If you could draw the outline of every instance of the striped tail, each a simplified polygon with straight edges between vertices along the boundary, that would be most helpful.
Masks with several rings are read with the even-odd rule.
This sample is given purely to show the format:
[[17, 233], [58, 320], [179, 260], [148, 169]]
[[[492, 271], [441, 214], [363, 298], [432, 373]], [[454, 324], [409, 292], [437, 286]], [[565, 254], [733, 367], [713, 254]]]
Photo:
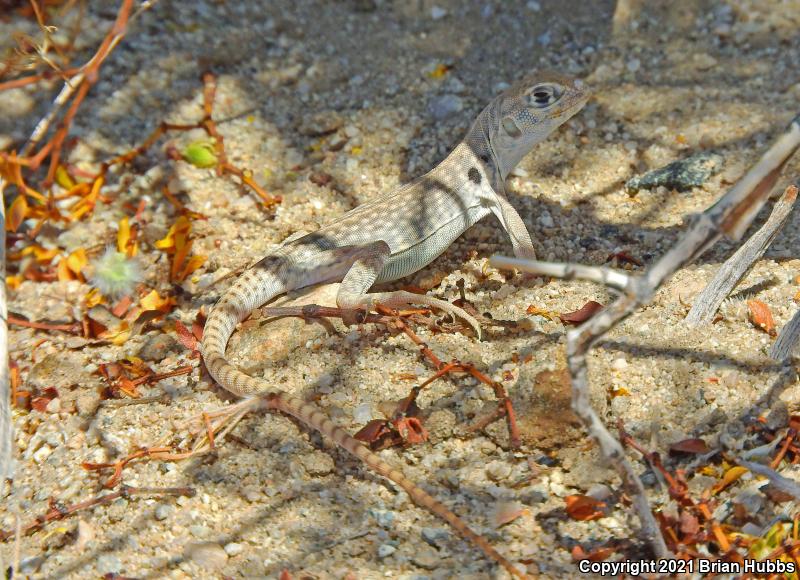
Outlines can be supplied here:
[[229, 363], [225, 358], [225, 347], [237, 324], [255, 308], [288, 290], [280, 281], [280, 272], [252, 269], [244, 273], [217, 303], [206, 324], [202, 344], [203, 359], [210, 374], [227, 390], [239, 396], [248, 397], [261, 396], [267, 401], [268, 407], [292, 416], [333, 441], [343, 449], [365, 463], [369, 468], [390, 480], [406, 491], [414, 502], [445, 521], [463, 537], [477, 546], [490, 558], [498, 563], [513, 576], [519, 578], [527, 577], [491, 546], [487, 540], [472, 530], [453, 512], [418, 486], [401, 472], [384, 461], [362, 443], [334, 423], [312, 405], [298, 398], [283, 392], [271, 390], [270, 385], [265, 381], [250, 377]]

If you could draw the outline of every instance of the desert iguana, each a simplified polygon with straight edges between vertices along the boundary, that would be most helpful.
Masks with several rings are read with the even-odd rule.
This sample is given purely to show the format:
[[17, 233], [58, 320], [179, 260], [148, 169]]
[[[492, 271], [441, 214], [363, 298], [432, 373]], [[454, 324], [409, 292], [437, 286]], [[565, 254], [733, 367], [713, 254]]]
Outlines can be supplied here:
[[202, 352], [207, 369], [223, 388], [242, 397], [262, 397], [270, 408], [287, 413], [326, 436], [380, 474], [398, 484], [416, 503], [442, 518], [515, 576], [522, 574], [452, 512], [312, 406], [298, 397], [277, 390], [268, 381], [248, 376], [225, 360], [225, 347], [236, 326], [256, 308], [282, 294], [311, 285], [341, 281], [336, 301], [339, 307], [348, 311], [369, 310], [380, 304], [389, 307], [425, 304], [466, 320], [481, 337], [477, 321], [460, 308], [436, 298], [403, 291], [367, 293], [374, 283], [395, 280], [420, 270], [445, 251], [458, 235], [492, 212], [510, 237], [516, 256], [534, 258], [534, 247], [522, 219], [506, 198], [504, 184], [506, 176], [533, 147], [581, 109], [589, 96], [581, 81], [551, 75], [526, 78], [492, 100], [475, 121], [466, 136], [438, 166], [422, 177], [356, 208], [317, 231], [291, 239], [243, 273], [218, 301], [205, 325]]

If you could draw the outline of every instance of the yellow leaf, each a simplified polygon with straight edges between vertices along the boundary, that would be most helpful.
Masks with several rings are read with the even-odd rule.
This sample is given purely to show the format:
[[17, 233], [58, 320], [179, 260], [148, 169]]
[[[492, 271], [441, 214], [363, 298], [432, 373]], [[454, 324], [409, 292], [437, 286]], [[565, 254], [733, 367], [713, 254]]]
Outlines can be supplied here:
[[620, 396], [630, 396], [630, 392], [626, 388], [622, 387], [615, 389], [610, 392], [610, 395], [612, 399]]
[[111, 328], [103, 332], [98, 337], [110, 341], [115, 345], [119, 346], [125, 343], [131, 335], [131, 330], [130, 325], [127, 320], [122, 320], [119, 325], [114, 328]]
[[74, 279], [74, 277], [68, 268], [66, 259], [62, 258], [57, 265], [57, 277], [59, 281], [68, 281]]
[[74, 181], [67, 170], [63, 165], [58, 165], [55, 174], [55, 179], [56, 183], [66, 190], [70, 190], [76, 185]]
[[24, 220], [29, 211], [29, 208], [26, 199], [24, 195], [18, 195], [14, 201], [8, 209], [6, 224], [6, 231], [16, 232], [17, 230]]
[[160, 296], [156, 290], [153, 290], [140, 300], [140, 305], [142, 309], [146, 311], [151, 310], [159, 310], [165, 312], [169, 312], [176, 302], [174, 298], [170, 296], [163, 298]]
[[444, 76], [449, 70], [448, 66], [440, 63], [431, 71], [427, 73], [430, 78], [438, 79]]
[[55, 248], [47, 249], [43, 247], [35, 244], [32, 248], [32, 252], [38, 262], [43, 263], [48, 263], [60, 252], [60, 248]]
[[199, 268], [206, 260], [206, 256], [196, 255], [189, 258], [180, 276], [180, 280], [183, 280], [193, 272]]
[[105, 299], [98, 289], [93, 288], [85, 295], [84, 300], [87, 309], [93, 308], [95, 306], [104, 302]]
[[740, 478], [745, 473], [748, 471], [745, 467], [739, 466], [734, 466], [727, 470], [720, 481], [712, 487], [711, 491], [714, 495], [726, 488]]
[[6, 284], [8, 288], [12, 290], [16, 290], [20, 285], [23, 279], [22, 274], [18, 274], [12, 276], [10, 275], [6, 277]]
[[155, 247], [170, 253], [181, 247], [185, 244], [191, 229], [191, 222], [182, 214], [170, 228], [166, 236], [162, 239], [155, 242]]
[[88, 263], [88, 259], [85, 251], [83, 248], [79, 248], [71, 253], [66, 259], [67, 266], [72, 273], [83, 282], [82, 270]]
[[360, 146], [354, 146], [353, 148], [352, 146], [351, 153], [353, 155], [359, 155], [363, 152], [363, 148]]
[[119, 222], [119, 226], [117, 240], [117, 244], [118, 252], [123, 253], [127, 253], [127, 249], [128, 243], [130, 239], [130, 228], [129, 221], [127, 217], [123, 217]]

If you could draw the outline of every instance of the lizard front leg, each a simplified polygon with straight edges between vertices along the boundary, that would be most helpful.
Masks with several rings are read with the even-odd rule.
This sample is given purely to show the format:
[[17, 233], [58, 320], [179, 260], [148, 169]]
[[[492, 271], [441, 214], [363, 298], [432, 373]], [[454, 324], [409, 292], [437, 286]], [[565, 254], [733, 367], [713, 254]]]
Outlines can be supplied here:
[[424, 305], [444, 311], [453, 316], [463, 318], [474, 330], [480, 340], [481, 330], [477, 321], [462, 309], [447, 302], [433, 297], [402, 291], [371, 293], [367, 292], [375, 281], [390, 257], [390, 248], [385, 242], [379, 241], [358, 248], [353, 264], [343, 279], [336, 300], [340, 309], [355, 311], [363, 309], [369, 311], [379, 304], [391, 308], [395, 308], [413, 305]]
[[494, 196], [494, 203], [491, 208], [492, 211], [501, 223], [502, 227], [506, 230], [511, 240], [515, 256], [526, 259], [535, 260], [536, 256], [530, 235], [520, 215], [508, 201], [502, 193], [499, 193]]

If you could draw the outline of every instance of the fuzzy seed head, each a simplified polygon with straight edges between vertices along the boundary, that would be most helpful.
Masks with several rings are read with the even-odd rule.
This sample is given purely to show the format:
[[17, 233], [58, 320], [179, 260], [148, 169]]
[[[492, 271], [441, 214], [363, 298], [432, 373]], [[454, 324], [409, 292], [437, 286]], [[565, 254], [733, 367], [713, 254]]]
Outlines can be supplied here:
[[93, 273], [90, 277], [90, 283], [104, 295], [113, 298], [118, 298], [133, 292], [136, 286], [142, 279], [141, 267], [135, 258], [129, 258], [126, 254], [119, 252], [113, 247], [108, 247], [104, 253], [92, 263], [93, 267]]

